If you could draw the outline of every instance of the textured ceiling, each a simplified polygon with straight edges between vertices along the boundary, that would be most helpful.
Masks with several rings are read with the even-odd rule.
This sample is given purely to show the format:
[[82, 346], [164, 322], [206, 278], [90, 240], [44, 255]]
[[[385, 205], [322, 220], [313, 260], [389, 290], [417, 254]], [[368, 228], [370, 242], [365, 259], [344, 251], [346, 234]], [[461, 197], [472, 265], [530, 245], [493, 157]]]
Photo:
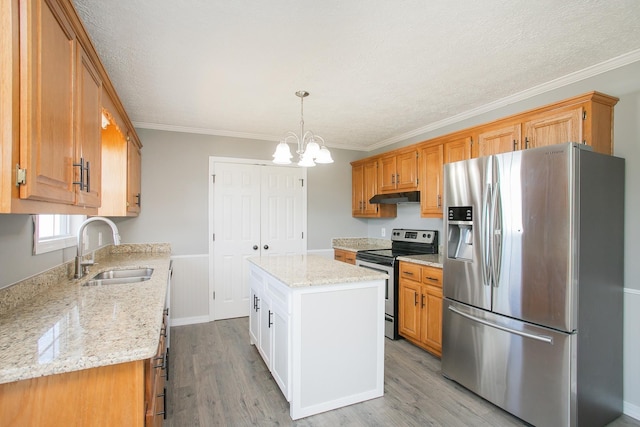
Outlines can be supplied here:
[[323, 136], [328, 146], [368, 151], [393, 143], [508, 97], [620, 57], [640, 60], [640, 3], [636, 0], [483, 0], [436, 1], [432, 0], [372, 0], [366, 1], [318, 0], [73, 0], [134, 125], [142, 127], [245, 137], [275, 141], [288, 131], [299, 131], [300, 101], [293, 93], [301, 88], [311, 93], [304, 103], [306, 128]]

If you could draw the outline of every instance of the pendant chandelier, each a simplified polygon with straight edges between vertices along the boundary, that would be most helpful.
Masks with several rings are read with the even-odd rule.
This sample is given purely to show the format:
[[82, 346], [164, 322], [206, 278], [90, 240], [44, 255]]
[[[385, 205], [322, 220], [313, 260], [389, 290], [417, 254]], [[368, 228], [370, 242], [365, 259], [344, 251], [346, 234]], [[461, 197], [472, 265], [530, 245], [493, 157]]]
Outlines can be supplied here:
[[308, 96], [310, 92], [302, 91], [298, 91], [294, 94], [301, 99], [301, 107], [300, 136], [290, 131], [279, 142], [273, 155], [273, 163], [278, 164], [290, 164], [293, 157], [288, 143], [294, 141], [297, 145], [296, 153], [299, 155], [298, 165], [304, 167], [313, 167], [318, 163], [323, 164], [334, 163], [329, 150], [325, 147], [323, 138], [310, 131], [305, 132], [304, 128], [303, 105], [304, 98]]

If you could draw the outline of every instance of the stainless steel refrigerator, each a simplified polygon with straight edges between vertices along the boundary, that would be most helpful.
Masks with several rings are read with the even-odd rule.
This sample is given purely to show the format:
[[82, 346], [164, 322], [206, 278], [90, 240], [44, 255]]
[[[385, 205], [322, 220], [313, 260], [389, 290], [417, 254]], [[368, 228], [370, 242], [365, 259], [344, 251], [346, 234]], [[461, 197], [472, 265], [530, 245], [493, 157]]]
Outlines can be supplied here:
[[592, 152], [588, 146], [569, 143], [502, 154], [447, 164], [444, 169], [445, 233], [442, 374], [531, 424], [542, 426], [604, 425], [622, 413], [623, 256], [624, 160]]

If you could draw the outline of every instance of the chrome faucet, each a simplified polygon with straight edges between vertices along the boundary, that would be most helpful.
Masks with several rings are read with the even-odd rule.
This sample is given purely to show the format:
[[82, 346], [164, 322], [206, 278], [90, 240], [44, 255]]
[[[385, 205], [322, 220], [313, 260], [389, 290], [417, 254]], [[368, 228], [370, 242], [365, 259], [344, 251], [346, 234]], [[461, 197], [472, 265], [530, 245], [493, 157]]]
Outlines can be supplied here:
[[107, 218], [103, 217], [89, 217], [80, 226], [77, 233], [77, 254], [75, 260], [75, 278], [80, 278], [84, 276], [86, 267], [94, 264], [94, 260], [86, 261], [82, 261], [83, 255], [82, 251], [83, 243], [83, 231], [91, 222], [100, 221], [104, 222], [111, 227], [113, 234], [113, 241], [114, 245], [120, 245], [120, 236], [116, 224]]

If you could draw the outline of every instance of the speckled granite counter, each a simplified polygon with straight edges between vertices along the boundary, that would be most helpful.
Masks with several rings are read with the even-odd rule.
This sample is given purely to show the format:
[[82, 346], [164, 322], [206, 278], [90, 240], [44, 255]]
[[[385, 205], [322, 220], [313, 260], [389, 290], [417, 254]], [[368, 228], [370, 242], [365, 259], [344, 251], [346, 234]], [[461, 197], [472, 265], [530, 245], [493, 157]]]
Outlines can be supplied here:
[[346, 250], [354, 252], [361, 250], [386, 249], [391, 248], [391, 240], [374, 238], [332, 238], [332, 248]]
[[[96, 254], [96, 263], [81, 280], [72, 279], [72, 269], [65, 265], [0, 291], [0, 299], [5, 302], [0, 308], [0, 384], [43, 376], [150, 358], [156, 353], [163, 316], [170, 261], [170, 248], [168, 244], [151, 245], [125, 245], [106, 247]], [[97, 286], [83, 286], [93, 275], [108, 269], [143, 268], [154, 268], [151, 280], [130, 284], [116, 284]]]
[[443, 268], [443, 254], [426, 254], [424, 255], [417, 255], [399, 256], [397, 259], [401, 261], [405, 261], [434, 267]]
[[318, 255], [290, 255], [286, 256], [252, 257], [247, 259], [289, 287], [300, 287], [322, 285], [340, 284], [382, 279], [387, 279], [387, 274], [377, 273], [372, 270], [354, 266], [343, 262], [335, 261]]

